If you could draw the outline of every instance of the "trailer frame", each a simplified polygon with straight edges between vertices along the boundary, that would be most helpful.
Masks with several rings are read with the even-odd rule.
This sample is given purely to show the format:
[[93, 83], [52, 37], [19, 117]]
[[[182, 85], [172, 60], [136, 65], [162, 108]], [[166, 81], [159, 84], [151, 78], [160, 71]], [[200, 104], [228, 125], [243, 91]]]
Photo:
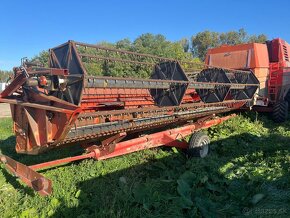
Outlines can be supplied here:
[[127, 132], [118, 133], [104, 140], [98, 145], [84, 145], [85, 149], [85, 154], [51, 161], [28, 166], [25, 165], [5, 155], [0, 155], [0, 160], [12, 174], [20, 179], [20, 180], [43, 196], [50, 195], [52, 192], [52, 181], [37, 172], [37, 170], [49, 168], [59, 165], [85, 159], [92, 158], [99, 161], [131, 153], [142, 150], [154, 148], [162, 146], [173, 147], [181, 149], [189, 149], [189, 144], [186, 140], [187, 137], [197, 131], [211, 127], [219, 124], [237, 115], [236, 114], [232, 114], [222, 117], [217, 117], [214, 115], [207, 116], [199, 119], [195, 122], [188, 123], [182, 126], [161, 131], [122, 141], [127, 136]]

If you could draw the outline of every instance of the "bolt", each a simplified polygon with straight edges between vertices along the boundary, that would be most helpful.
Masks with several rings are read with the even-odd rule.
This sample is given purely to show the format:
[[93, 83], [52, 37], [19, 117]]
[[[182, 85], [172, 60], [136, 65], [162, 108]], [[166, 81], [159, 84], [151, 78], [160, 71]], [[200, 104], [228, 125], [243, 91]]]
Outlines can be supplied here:
[[0, 159], [2, 163], [6, 164], [7, 162], [7, 160], [5, 156], [1, 156]]

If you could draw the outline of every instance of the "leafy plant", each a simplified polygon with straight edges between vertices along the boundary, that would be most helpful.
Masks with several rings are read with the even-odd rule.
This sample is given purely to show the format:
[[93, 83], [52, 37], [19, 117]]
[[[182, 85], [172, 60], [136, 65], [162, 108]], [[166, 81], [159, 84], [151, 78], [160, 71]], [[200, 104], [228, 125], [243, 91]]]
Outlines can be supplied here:
[[[44, 198], [39, 196], [10, 175], [4, 169], [0, 168], [0, 217], [222, 217], [251, 215], [256, 216], [289, 217], [290, 193], [290, 149], [289, 145], [290, 129], [290, 121], [281, 125], [275, 124], [264, 116], [260, 115], [256, 120], [255, 113], [244, 113], [220, 125], [211, 128], [207, 131], [212, 140], [210, 155], [204, 159], [188, 159], [183, 153], [176, 149], [165, 149], [159, 148], [142, 151], [103, 161], [87, 160], [42, 171], [40, 172], [53, 181], [53, 195]], [[78, 154], [82, 151], [76, 147], [57, 150], [38, 156], [30, 156], [15, 154], [14, 148], [15, 140], [11, 130], [11, 119], [0, 119], [0, 151], [26, 164], [30, 164], [54, 159], [65, 156]]]

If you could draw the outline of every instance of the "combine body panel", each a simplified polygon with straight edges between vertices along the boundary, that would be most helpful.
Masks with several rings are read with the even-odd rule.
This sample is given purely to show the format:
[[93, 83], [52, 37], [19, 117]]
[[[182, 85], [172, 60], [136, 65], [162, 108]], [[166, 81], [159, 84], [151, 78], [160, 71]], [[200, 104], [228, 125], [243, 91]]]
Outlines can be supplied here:
[[217, 48], [209, 49], [206, 58], [206, 63], [210, 66], [215, 66], [232, 69], [251, 70], [253, 71], [255, 75], [258, 79], [260, 83], [260, 88], [258, 94], [261, 97], [267, 96], [268, 91], [267, 90], [267, 82], [269, 74], [269, 62], [267, 46], [265, 44], [253, 43], [248, 44], [244, 44], [232, 46], [227, 46], [225, 45]]
[[[290, 88], [290, 66], [289, 57], [290, 47], [288, 43], [281, 39], [275, 39], [271, 41], [267, 41], [265, 44], [259, 43], [254, 43], [235, 45], [231, 46], [225, 45], [217, 48], [209, 49], [206, 58], [205, 63], [211, 66], [217, 66], [225, 68], [245, 70], [252, 70], [259, 81], [260, 87], [258, 94], [256, 98], [255, 105], [260, 106], [268, 106], [269, 109], [273, 108], [277, 103], [285, 100], [290, 101], [289, 86]], [[257, 107], [258, 110], [264, 110], [258, 107]], [[287, 100], [287, 94], [289, 95]]]
[[[51, 193], [51, 183], [33, 170], [65, 162], [87, 158], [104, 159], [144, 149], [163, 145], [179, 147], [184, 149], [189, 147], [188, 143], [184, 142], [184, 137], [196, 131], [218, 124], [232, 117], [218, 118], [214, 115], [235, 110], [245, 105], [252, 106], [253, 98], [259, 86], [259, 82], [249, 67], [242, 70], [231, 70], [218, 67], [211, 67], [197, 66], [190, 62], [179, 62], [175, 60], [146, 54], [142, 54], [71, 41], [50, 50], [49, 68], [39, 67], [32, 63], [26, 62], [20, 67], [14, 69], [14, 78], [4, 91], [0, 95], [0, 102], [10, 103], [16, 138], [16, 149], [17, 153], [37, 154], [62, 145], [72, 145], [80, 143], [85, 147], [88, 153], [84, 155], [35, 166], [27, 167], [5, 156], [1, 156], [1, 161], [7, 165], [8, 169], [21, 178], [30, 186], [44, 195]], [[122, 77], [96, 76], [102, 74], [107, 75], [114, 72], [118, 74], [120, 69], [129, 76], [132, 71], [147, 74], [147, 79]], [[126, 141], [125, 137], [132, 133], [143, 132], [147, 130], [156, 131], [153, 134]], [[158, 133], [158, 129], [167, 127], [172, 129]]]
[[287, 93], [289, 96], [290, 80], [290, 60], [289, 62], [290, 45], [282, 39], [274, 39], [274, 40], [266, 42], [268, 47], [270, 64], [269, 67], [270, 73], [269, 77], [268, 84], [269, 89], [268, 96], [273, 103], [278, 101], [285, 100], [290, 101], [290, 98], [286, 99]]

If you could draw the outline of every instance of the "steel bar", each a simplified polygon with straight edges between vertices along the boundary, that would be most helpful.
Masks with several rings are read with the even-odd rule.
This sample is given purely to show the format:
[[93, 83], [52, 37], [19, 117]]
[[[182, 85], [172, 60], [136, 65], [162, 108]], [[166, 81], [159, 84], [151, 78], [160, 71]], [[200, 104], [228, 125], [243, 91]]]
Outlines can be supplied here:
[[[217, 118], [201, 121], [181, 127], [167, 130], [161, 132], [155, 133], [138, 138], [122, 142], [117, 142], [114, 147], [114, 149], [110, 154], [106, 154], [103, 156], [101, 156], [102, 152], [101, 150], [102, 148], [98, 146], [92, 146], [92, 149], [87, 148], [88, 151], [93, 150], [93, 151], [85, 154], [66, 158], [51, 161], [33, 165], [28, 167], [32, 170], [36, 170], [43, 169], [80, 160], [84, 159], [93, 158], [100, 160], [109, 158], [145, 149], [162, 146], [162, 145], [169, 146], [173, 146], [185, 149], [188, 147], [188, 144], [183, 142], [179, 143], [174, 141], [185, 138], [187, 135], [191, 134], [195, 131], [217, 125], [235, 116], [237, 116], [234, 114], [221, 118]], [[137, 147], [134, 149], [126, 149], [130, 147]]]
[[[204, 128], [208, 128], [212, 126], [217, 125], [235, 116], [237, 116], [234, 114], [221, 118], [217, 118], [200, 122], [195, 122], [197, 123], [187, 125], [177, 128], [167, 130], [160, 132], [155, 133], [141, 137], [126, 141], [117, 143], [115, 146], [115, 151], [106, 155], [97, 157], [98, 160], [102, 160], [134, 152], [146, 149], [157, 147], [164, 145], [164, 146], [177, 147], [184, 149], [188, 148], [188, 144], [183, 141], [177, 141], [182, 139], [196, 131]], [[97, 150], [96, 154], [100, 154], [101, 152]]]
[[72, 157], [65, 158], [51, 161], [43, 163], [33, 165], [29, 166], [30, 169], [35, 170], [43, 169], [49, 167], [53, 166], [58, 165], [64, 164], [76, 161], [84, 159], [93, 158], [95, 157], [95, 154], [93, 153], [87, 153], [89, 154], [80, 155]]
[[18, 177], [27, 185], [32, 188], [36, 191], [41, 195], [44, 196], [48, 195], [52, 193], [52, 184], [51, 180], [48, 179], [36, 172], [32, 169], [23, 164], [16, 161], [7, 156], [3, 155], [0, 155], [0, 160], [10, 172], [14, 175]]
[[[107, 51], [116, 53], [123, 54], [132, 55], [138, 57], [142, 57], [155, 59], [155, 64], [161, 62], [170, 61], [174, 61], [174, 62], [178, 61], [178, 60], [170, 58], [161, 57], [159, 56], [141, 53], [133, 52], [119, 49], [106, 47], [104, 46], [91, 44], [78, 42], [74, 41], [69, 41], [74, 44], [78, 47], [78, 46], [86, 48], [93, 48], [99, 50]], [[198, 63], [187, 61], [179, 61], [182, 65], [197, 66], [198, 69], [210, 68], [214, 68], [219, 66], [213, 66], [206, 64], [202, 63]], [[225, 68], [224, 67], [222, 68], [230, 71], [233, 71], [233, 69]], [[241, 70], [237, 70], [240, 72], [244, 72], [247, 73], [248, 71]], [[81, 57], [82, 53], [80, 51], [78, 52]], [[189, 70], [193, 70], [191, 69], [189, 68]], [[195, 68], [192, 69], [196, 70]]]
[[58, 112], [63, 113], [70, 114], [75, 112], [75, 110], [71, 110], [60, 108], [58, 108], [54, 106], [50, 106], [41, 104], [26, 102], [19, 100], [16, 99], [0, 98], [0, 102], [5, 103], [11, 104], [14, 105], [18, 105], [24, 107], [28, 107], [41, 109], [45, 110]]
[[41, 75], [46, 74], [50, 75], [67, 76], [68, 74], [68, 70], [66, 69], [49, 68], [48, 68], [37, 68], [33, 69], [34, 70], [28, 72], [29, 74], [34, 75], [39, 74]]
[[106, 57], [97, 55], [83, 54], [80, 53], [79, 56], [81, 57], [85, 57], [91, 59], [104, 60], [114, 62], [118, 62], [134, 64], [145, 65], [152, 66], [152, 67], [156, 64], [154, 63], [146, 62], [136, 61], [125, 59], [110, 57]]
[[202, 82], [189, 81], [171, 80], [167, 80], [145, 79], [124, 78], [112, 77], [95, 77], [89, 76], [91, 77], [86, 77], [87, 81], [86, 86], [88, 88], [113, 88], [144, 89], [166, 89], [170, 88], [170, 85], [185, 85], [189, 84], [189, 88], [196, 89], [212, 89], [218, 86], [228, 86], [232, 89], [243, 89], [248, 86], [259, 86], [256, 84], [248, 84], [228, 83], [224, 83]]
[[4, 98], [11, 95], [23, 85], [26, 81], [29, 76], [28, 75], [26, 71], [23, 71], [23, 72], [16, 76], [12, 82], [7, 86], [4, 91], [0, 93], [0, 99], [3, 98]]
[[80, 46], [98, 49], [101, 50], [114, 52], [119, 53], [128, 54], [137, 56], [142, 57], [152, 58], [157, 60], [158, 62], [163, 61], [177, 61], [175, 60], [170, 58], [166, 58], [158, 56], [147, 54], [145, 54], [134, 52], [118, 49], [105, 47], [104, 46], [88, 44], [86, 43], [76, 42], [72, 42], [74, 43], [78, 46]]

